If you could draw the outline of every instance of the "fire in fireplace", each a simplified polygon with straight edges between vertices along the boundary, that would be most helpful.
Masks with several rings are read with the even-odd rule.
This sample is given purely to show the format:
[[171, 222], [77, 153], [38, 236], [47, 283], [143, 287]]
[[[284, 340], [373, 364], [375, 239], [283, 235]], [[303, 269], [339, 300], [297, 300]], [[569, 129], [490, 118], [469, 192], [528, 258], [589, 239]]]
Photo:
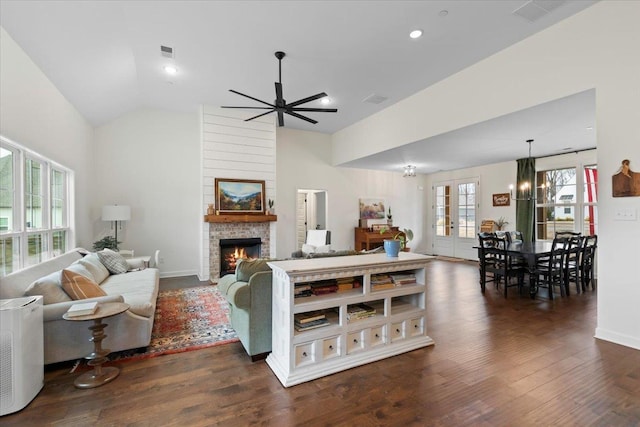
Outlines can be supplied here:
[[220, 239], [220, 278], [228, 274], [232, 274], [235, 272], [237, 260], [241, 258], [248, 259], [255, 259], [260, 257], [261, 251], [261, 238], [244, 238], [242, 239]]

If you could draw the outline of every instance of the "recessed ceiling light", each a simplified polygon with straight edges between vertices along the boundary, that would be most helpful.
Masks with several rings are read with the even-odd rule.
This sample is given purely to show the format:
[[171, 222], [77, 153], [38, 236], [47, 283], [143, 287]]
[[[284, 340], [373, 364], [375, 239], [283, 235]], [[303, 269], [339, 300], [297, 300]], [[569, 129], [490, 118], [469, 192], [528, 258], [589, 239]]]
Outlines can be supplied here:
[[331, 99], [327, 96], [323, 98], [321, 98], [321, 104], [326, 105], [330, 104], [331, 103]]
[[178, 71], [176, 67], [171, 65], [167, 65], [162, 69], [168, 74], [173, 75], [177, 74], [177, 70]]
[[409, 35], [411, 39], [416, 39], [422, 36], [423, 32], [422, 30], [418, 29], [411, 31]]
[[444, 17], [448, 15], [448, 10], [442, 10], [437, 14], [441, 17]]

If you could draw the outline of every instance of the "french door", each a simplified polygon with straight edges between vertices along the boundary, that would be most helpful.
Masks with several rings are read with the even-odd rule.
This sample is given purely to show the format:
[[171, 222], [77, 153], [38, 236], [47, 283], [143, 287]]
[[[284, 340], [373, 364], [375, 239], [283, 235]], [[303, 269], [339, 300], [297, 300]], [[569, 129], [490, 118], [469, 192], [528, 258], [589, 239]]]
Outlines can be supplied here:
[[476, 242], [477, 232], [477, 222], [479, 178], [473, 178], [456, 180], [436, 183], [432, 189], [433, 199], [433, 252], [437, 255], [468, 259], [477, 259], [477, 250], [472, 249]]

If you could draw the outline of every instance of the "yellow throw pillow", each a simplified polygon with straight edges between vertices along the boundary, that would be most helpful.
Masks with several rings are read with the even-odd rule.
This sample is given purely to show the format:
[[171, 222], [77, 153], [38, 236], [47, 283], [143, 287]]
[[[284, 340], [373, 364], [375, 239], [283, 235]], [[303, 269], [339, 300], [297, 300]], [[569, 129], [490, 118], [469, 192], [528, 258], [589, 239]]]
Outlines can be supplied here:
[[107, 295], [99, 285], [90, 279], [82, 275], [69, 270], [63, 269], [61, 279], [62, 287], [67, 294], [74, 300], [77, 300], [91, 298]]

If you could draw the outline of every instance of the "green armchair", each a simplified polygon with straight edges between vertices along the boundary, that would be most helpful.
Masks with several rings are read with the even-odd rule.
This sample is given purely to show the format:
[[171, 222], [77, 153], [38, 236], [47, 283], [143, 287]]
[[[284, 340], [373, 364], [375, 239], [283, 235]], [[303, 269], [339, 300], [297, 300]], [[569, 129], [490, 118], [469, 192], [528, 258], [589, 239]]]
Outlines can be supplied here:
[[272, 327], [272, 272], [265, 259], [255, 260], [238, 260], [235, 274], [224, 275], [217, 284], [218, 288], [227, 300], [230, 308], [231, 325], [236, 332], [244, 348], [254, 361], [263, 359], [271, 351]]

